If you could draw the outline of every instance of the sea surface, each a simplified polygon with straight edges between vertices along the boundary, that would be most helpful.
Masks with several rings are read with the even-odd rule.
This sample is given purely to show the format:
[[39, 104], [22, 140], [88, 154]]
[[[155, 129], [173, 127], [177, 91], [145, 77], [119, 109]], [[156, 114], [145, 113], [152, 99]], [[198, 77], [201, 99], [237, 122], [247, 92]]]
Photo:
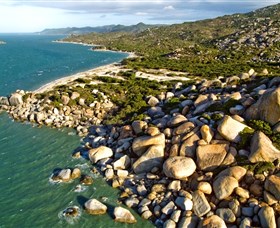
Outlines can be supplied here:
[[[113, 207], [117, 205], [118, 191], [109, 186], [102, 177], [89, 172], [90, 163], [83, 159], [73, 159], [71, 155], [81, 144], [81, 139], [70, 129], [54, 129], [35, 126], [28, 123], [14, 122], [6, 113], [2, 112], [0, 118], [0, 227], [29, 227], [93, 227], [97, 228], [124, 227], [153, 227], [150, 223], [142, 220], [137, 214], [133, 212], [139, 222], [134, 225], [127, 225], [114, 222], [112, 215]], [[8, 43], [0, 46], [0, 96], [7, 95], [18, 89], [33, 90], [55, 79], [121, 60], [128, 55], [123, 53], [89, 51], [89, 47], [80, 45], [56, 43], [51, 41], [62, 37], [54, 36], [20, 35], [7, 35], [0, 34], [0, 39]], [[74, 192], [75, 188], [80, 183], [76, 180], [71, 183], [59, 184], [50, 183], [49, 178], [55, 168], [79, 167], [94, 178], [94, 184], [88, 187], [82, 192]], [[82, 208], [83, 202], [90, 198], [94, 198], [105, 201], [109, 209], [109, 213], [98, 216], [87, 215]], [[75, 205], [82, 209], [81, 216], [75, 220], [67, 220], [62, 216], [62, 212], [65, 208]]]

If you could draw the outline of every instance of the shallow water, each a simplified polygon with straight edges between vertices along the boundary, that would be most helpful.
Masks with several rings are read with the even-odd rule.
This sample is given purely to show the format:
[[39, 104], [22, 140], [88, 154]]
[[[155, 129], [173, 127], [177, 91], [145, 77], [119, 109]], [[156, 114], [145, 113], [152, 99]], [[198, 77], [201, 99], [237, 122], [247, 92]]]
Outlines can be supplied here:
[[[153, 227], [150, 223], [142, 220], [137, 214], [133, 212], [139, 222], [134, 225], [127, 225], [113, 222], [112, 215], [113, 206], [117, 206], [118, 190], [111, 188], [102, 177], [89, 172], [90, 163], [84, 159], [74, 159], [70, 156], [74, 150], [81, 145], [80, 138], [74, 134], [71, 129], [52, 129], [45, 127], [39, 128], [30, 124], [15, 122], [5, 113], [0, 113], [0, 120], [0, 209], [0, 227], [107, 227]], [[3, 55], [4, 51], [0, 49], [0, 95], [8, 94], [16, 88], [31, 90], [40, 86], [44, 83], [57, 78], [96, 66], [120, 60], [126, 55], [122, 54], [105, 52], [101, 53], [88, 51], [88, 47], [68, 44], [56, 44], [49, 42], [55, 37], [41, 37], [37, 38], [33, 36], [16, 37], [0, 36], [0, 40], [19, 45], [9, 51], [14, 50], [14, 56], [9, 52], [6, 60]], [[75, 188], [79, 184], [78, 180], [65, 184], [55, 184], [48, 181], [54, 168], [79, 167], [86, 173], [94, 177], [94, 184], [79, 192], [75, 192]], [[101, 201], [107, 199], [105, 203], [109, 209], [109, 213], [99, 216], [88, 215], [82, 209], [82, 205], [87, 198], [95, 197]], [[81, 208], [81, 215], [76, 221], [67, 221], [61, 216], [63, 209], [75, 205]], [[39, 50], [35, 62], [40, 59], [43, 64], [32, 63], [31, 59], [25, 62], [18, 59], [22, 52], [27, 56], [29, 49]], [[71, 58], [61, 59], [62, 54], [71, 53]], [[84, 65], [80, 62], [88, 61], [87, 57], [93, 61]], [[70, 67], [62, 70], [63, 64]], [[10, 62], [15, 62], [15, 66], [10, 66]], [[29, 58], [33, 58], [33, 54], [29, 54]], [[50, 46], [55, 50], [49, 51]], [[98, 57], [89, 57], [96, 54]], [[42, 71], [40, 76], [35, 75]], [[53, 55], [58, 55], [54, 59]]]

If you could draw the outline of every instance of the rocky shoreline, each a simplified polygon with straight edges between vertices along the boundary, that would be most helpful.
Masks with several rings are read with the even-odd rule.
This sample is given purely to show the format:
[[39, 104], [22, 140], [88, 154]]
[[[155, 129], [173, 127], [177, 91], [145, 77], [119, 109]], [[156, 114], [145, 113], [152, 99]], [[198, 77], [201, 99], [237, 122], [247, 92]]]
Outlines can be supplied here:
[[[0, 107], [8, 111], [13, 118], [57, 127], [68, 126], [68, 121], [72, 121], [69, 127], [76, 127], [80, 135], [85, 136], [85, 143], [80, 151], [74, 153], [73, 157], [81, 159], [87, 158], [93, 165], [91, 169], [100, 171], [112, 186], [121, 190], [120, 201], [140, 214], [142, 218], [151, 220], [156, 227], [266, 227], [275, 228], [280, 226], [280, 150], [280, 77], [264, 75], [260, 76], [252, 69], [247, 73], [243, 73], [238, 76], [213, 80], [198, 80], [193, 84], [183, 88], [181, 83], [177, 83], [171, 91], [163, 92], [159, 95], [146, 97], [145, 101], [149, 107], [143, 120], [135, 120], [131, 124], [119, 125], [102, 125], [102, 119], [115, 106], [105, 94], [99, 94], [100, 103], [88, 108], [74, 93], [67, 96], [60, 94], [61, 102], [66, 105], [48, 109], [37, 96], [20, 90], [8, 97], [1, 97]], [[81, 178], [81, 184], [93, 184], [90, 180], [86, 180], [77, 167], [72, 169], [61, 169], [52, 176], [55, 181], [66, 182]], [[107, 207], [95, 199], [89, 199], [84, 206], [86, 212], [90, 214], [99, 214], [106, 213]], [[134, 217], [122, 207], [116, 207], [114, 213], [116, 221], [131, 223], [136, 222]], [[64, 109], [75, 96], [80, 106], [75, 110]], [[41, 118], [39, 112], [46, 110], [47, 119]], [[75, 86], [70, 82], [69, 87]], [[88, 113], [89, 118], [85, 119]]]

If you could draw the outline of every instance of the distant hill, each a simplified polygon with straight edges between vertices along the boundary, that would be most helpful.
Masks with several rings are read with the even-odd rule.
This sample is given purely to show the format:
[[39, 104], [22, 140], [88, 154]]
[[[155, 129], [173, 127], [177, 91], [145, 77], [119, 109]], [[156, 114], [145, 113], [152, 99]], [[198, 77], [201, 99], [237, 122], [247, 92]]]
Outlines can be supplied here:
[[232, 75], [247, 70], [251, 67], [261, 71], [263, 67], [274, 73], [280, 72], [280, 4], [275, 5], [256, 10], [249, 13], [228, 15], [221, 17], [193, 22], [188, 22], [160, 27], [150, 28], [137, 33], [119, 32], [112, 32], [101, 34], [94, 33], [70, 37], [64, 40], [102, 45], [111, 50], [118, 50], [134, 52], [141, 56], [141, 58], [126, 60], [126, 64], [135, 68], [166, 68], [172, 70], [186, 71], [192, 75], [198, 75], [215, 77], [221, 75]]
[[80, 27], [82, 28], [76, 27], [61, 28], [53, 29], [46, 29], [40, 32], [37, 32], [37, 34], [46, 35], [68, 35], [75, 34], [75, 35], [91, 33], [100, 33], [121, 32], [129, 32], [136, 33], [141, 32], [149, 28], [157, 27], [163, 25], [150, 25], [142, 23], [137, 23], [139, 24], [129, 26], [121, 25], [109, 25], [94, 27]]

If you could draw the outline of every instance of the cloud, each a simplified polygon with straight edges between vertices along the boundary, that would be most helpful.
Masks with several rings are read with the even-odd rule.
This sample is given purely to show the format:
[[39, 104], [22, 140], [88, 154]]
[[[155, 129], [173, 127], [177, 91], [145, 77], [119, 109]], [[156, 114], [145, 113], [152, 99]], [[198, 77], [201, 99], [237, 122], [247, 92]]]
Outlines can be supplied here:
[[175, 8], [171, 5], [167, 6], [166, 7], [165, 5], [164, 10], [174, 10]]
[[[11, 0], [0, 0], [0, 11], [1, 19], [5, 17], [5, 20], [0, 20], [0, 31], [6, 31], [9, 26], [13, 29], [13, 26], [23, 29], [30, 31], [41, 26], [42, 29], [46, 27], [63, 27], [74, 26], [78, 27], [89, 26], [95, 26], [109, 24], [135, 24], [140, 22], [149, 23], [160, 23], [169, 24], [202, 19], [211, 18], [228, 14], [248, 12], [265, 6], [275, 4], [280, 2], [280, 0], [232, 0], [228, 1], [224, 0], [136, 0], [80, 0], [19, 0], [15, 1]], [[9, 20], [9, 25], [3, 23]], [[28, 20], [25, 18], [34, 18]]]

